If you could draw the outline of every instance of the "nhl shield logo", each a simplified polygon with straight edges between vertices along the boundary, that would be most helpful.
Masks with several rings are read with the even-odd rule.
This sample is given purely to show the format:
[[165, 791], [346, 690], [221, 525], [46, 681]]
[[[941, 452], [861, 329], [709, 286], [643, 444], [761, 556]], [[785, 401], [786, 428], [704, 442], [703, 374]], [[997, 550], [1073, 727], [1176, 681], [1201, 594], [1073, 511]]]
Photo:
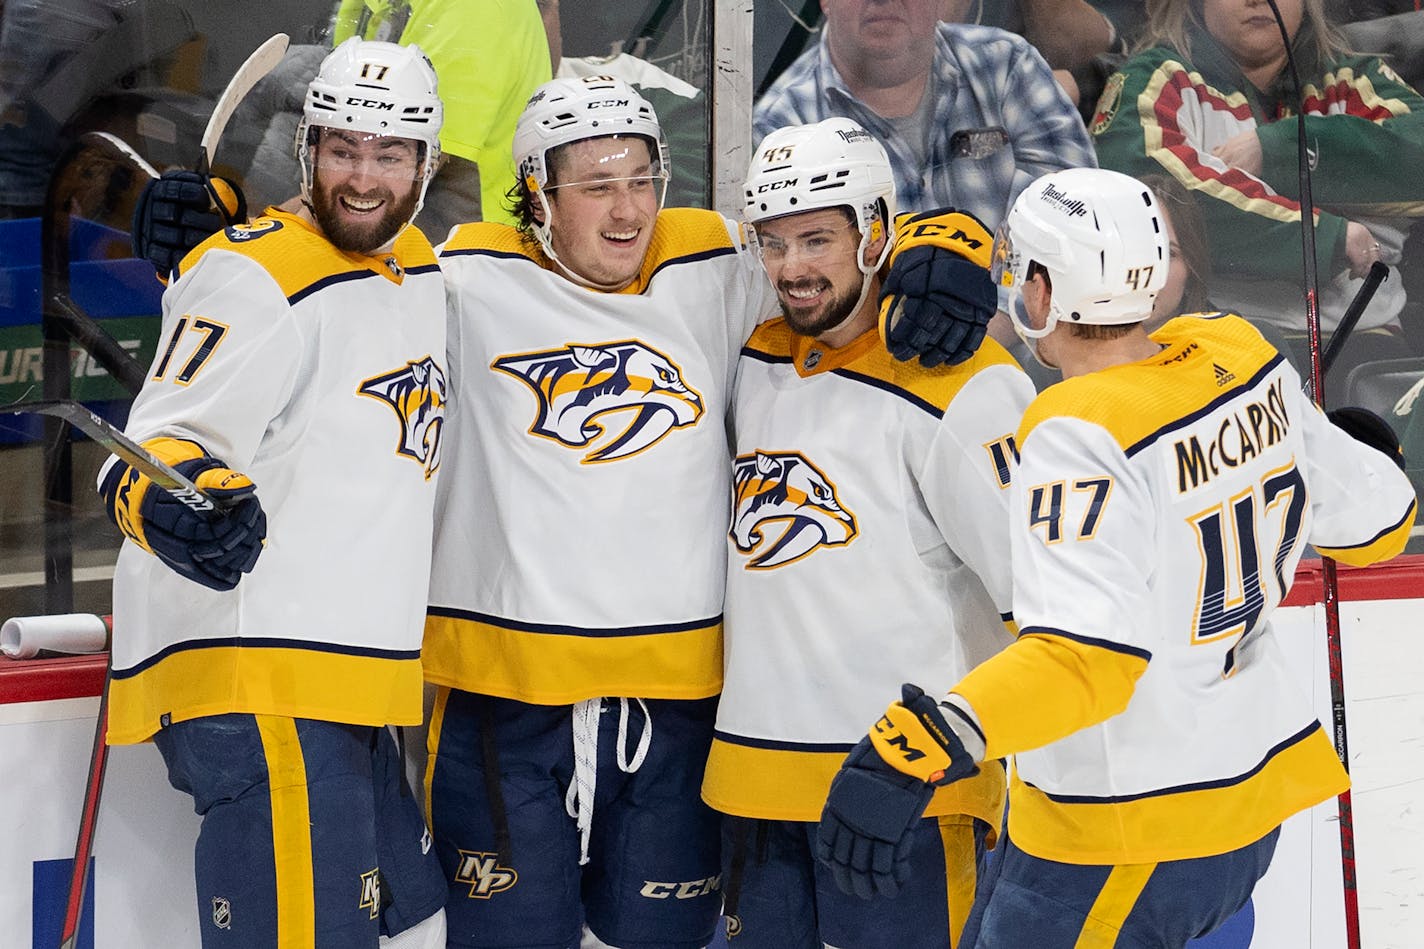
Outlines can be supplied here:
[[211, 917], [214, 924], [218, 929], [231, 930], [231, 906], [229, 900], [223, 897], [213, 897], [211, 901], [212, 911]]
[[538, 401], [536, 418], [528, 432], [571, 448], [590, 449], [580, 460], [584, 464], [613, 461], [635, 455], [653, 446], [673, 430], [697, 424], [704, 412], [704, 398], [685, 383], [681, 369], [669, 357], [636, 339], [596, 344], [571, 344], [563, 348], [499, 357], [490, 368], [509, 374], [527, 385]]
[[[840, 503], [835, 486], [816, 466], [798, 452], [756, 452], [738, 456], [734, 463], [734, 515], [730, 535], [740, 553], [751, 555], [745, 569], [770, 569], [793, 563], [823, 547], [848, 545], [859, 533], [854, 515]], [[783, 527], [779, 535], [773, 533], [777, 524]]]
[[395, 452], [423, 465], [427, 481], [434, 473], [440, 464], [440, 442], [447, 396], [447, 384], [444, 371], [428, 354], [420, 360], [410, 361], [403, 367], [363, 381], [358, 388], [358, 394], [380, 400], [392, 408], [400, 422], [400, 435]]

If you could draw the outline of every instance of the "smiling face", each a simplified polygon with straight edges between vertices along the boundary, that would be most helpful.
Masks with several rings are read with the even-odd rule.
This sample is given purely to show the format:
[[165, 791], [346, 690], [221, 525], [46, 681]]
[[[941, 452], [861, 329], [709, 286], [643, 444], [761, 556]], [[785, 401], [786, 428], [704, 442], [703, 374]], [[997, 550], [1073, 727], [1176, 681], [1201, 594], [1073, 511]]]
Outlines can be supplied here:
[[554, 154], [551, 166], [553, 180], [545, 189], [550, 211], [550, 244], [562, 265], [600, 288], [621, 291], [636, 279], [649, 246], [660, 203], [660, 179], [654, 176], [648, 141], [638, 136], [586, 139], [560, 147]]
[[341, 250], [369, 254], [387, 245], [413, 217], [420, 193], [421, 145], [413, 139], [375, 135], [318, 127], [319, 136], [313, 150], [312, 213], [325, 236]]
[[763, 264], [776, 291], [787, 323], [794, 332], [815, 338], [844, 322], [860, 297], [864, 278], [856, 259], [861, 237], [844, 209], [831, 208], [784, 216], [758, 223], [756, 228]]

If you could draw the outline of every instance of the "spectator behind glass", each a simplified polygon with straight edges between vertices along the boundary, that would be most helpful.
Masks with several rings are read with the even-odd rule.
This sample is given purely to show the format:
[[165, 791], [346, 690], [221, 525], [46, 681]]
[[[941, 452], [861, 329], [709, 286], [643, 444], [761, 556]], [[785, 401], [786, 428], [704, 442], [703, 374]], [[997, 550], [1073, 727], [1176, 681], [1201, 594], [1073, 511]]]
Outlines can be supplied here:
[[1041, 53], [1070, 100], [1081, 108], [1083, 94], [1096, 95], [1102, 85], [1084, 90], [1080, 85], [1079, 76], [1096, 75], [1092, 68], [1095, 58], [1111, 52], [1126, 52], [1118, 28], [1112, 19], [1098, 8], [1105, 0], [1071, 0], [941, 0], [940, 20], [998, 27], [1023, 36]]
[[[1308, 365], [1303, 304], [1295, 122], [1277, 120], [1293, 112], [1294, 95], [1277, 26], [1265, 0], [1149, 0], [1145, 48], [1126, 62], [1104, 92], [1091, 127], [1102, 165], [1136, 175], [1165, 172], [1190, 189], [1204, 215], [1214, 271], [1209, 290], [1213, 303], [1283, 330], [1298, 368]], [[1303, 82], [1311, 89], [1306, 130], [1314, 149], [1313, 192], [1318, 209], [1316, 236], [1322, 327], [1332, 331], [1363, 276], [1375, 260], [1398, 266], [1410, 218], [1397, 215], [1424, 202], [1424, 183], [1414, 170], [1424, 163], [1424, 100], [1378, 57], [1347, 52], [1322, 12], [1322, 0], [1283, 0], [1280, 4]], [[1342, 378], [1351, 364], [1409, 353], [1399, 329], [1405, 303], [1402, 280], [1389, 280], [1380, 289], [1341, 358]]]
[[757, 102], [752, 122], [757, 141], [778, 128], [845, 115], [873, 133], [887, 147], [902, 211], [920, 211], [949, 206], [974, 214], [992, 231], [1003, 218], [1010, 202], [1036, 177], [1060, 168], [1097, 165], [1082, 121], [1038, 52], [1020, 36], [990, 27], [938, 23], [940, 0], [823, 0], [825, 22], [819, 42], [796, 59]]
[[1168, 232], [1170, 247], [1170, 263], [1167, 281], [1156, 297], [1150, 318], [1143, 324], [1149, 333], [1153, 332], [1168, 320], [1180, 314], [1199, 313], [1213, 310], [1207, 295], [1211, 267], [1205, 227], [1200, 209], [1185, 188], [1175, 179], [1161, 175], [1148, 175], [1140, 179], [1153, 193], [1156, 198]]

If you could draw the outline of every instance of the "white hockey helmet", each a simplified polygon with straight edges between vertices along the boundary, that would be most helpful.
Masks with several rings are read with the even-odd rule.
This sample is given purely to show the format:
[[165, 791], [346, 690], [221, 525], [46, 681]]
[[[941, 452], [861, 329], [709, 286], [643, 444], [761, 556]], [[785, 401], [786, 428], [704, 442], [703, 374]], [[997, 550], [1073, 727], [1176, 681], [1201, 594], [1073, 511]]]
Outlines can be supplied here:
[[[652, 105], [625, 81], [608, 75], [556, 78], [536, 88], [518, 119], [511, 144], [517, 173], [531, 199], [543, 210], [543, 221], [531, 224], [537, 238], [550, 259], [559, 262], [551, 246], [552, 212], [547, 200], [551, 152], [560, 146], [594, 138], [635, 135], [647, 139], [653, 175], [660, 179], [659, 208], [665, 197], [670, 168], [666, 140]], [[583, 283], [589, 282], [564, 268]]]
[[316, 77], [310, 82], [296, 138], [298, 156], [302, 169], [302, 197], [309, 202], [313, 169], [311, 150], [315, 127], [347, 129], [361, 133], [412, 139], [424, 144], [420, 180], [420, 193], [416, 208], [417, 214], [440, 156], [439, 136], [443, 122], [443, 107], [439, 97], [435, 69], [422, 50], [415, 44], [404, 46], [352, 37], [340, 44], [324, 59]]
[[884, 147], [867, 131], [849, 118], [835, 117], [813, 124], [785, 127], [766, 135], [755, 152], [744, 185], [744, 219], [753, 229], [760, 221], [815, 210], [842, 207], [849, 211], [861, 237], [856, 262], [867, 279], [876, 272], [892, 250], [893, 240], [888, 240], [875, 261], [866, 262], [865, 249], [893, 227], [896, 199], [892, 168]]
[[[996, 283], [1009, 290], [1009, 312], [1019, 334], [1026, 339], [1043, 338], [1060, 322], [1118, 326], [1148, 319], [1158, 292], [1165, 285], [1170, 259], [1169, 240], [1163, 215], [1151, 190], [1135, 178], [1107, 169], [1079, 168], [1052, 172], [1033, 181], [1017, 198], [995, 238], [992, 273]], [[1048, 273], [1052, 288], [1050, 309], [1044, 328], [1032, 329], [1022, 308], [1021, 290], [1033, 264], [1041, 265]]]

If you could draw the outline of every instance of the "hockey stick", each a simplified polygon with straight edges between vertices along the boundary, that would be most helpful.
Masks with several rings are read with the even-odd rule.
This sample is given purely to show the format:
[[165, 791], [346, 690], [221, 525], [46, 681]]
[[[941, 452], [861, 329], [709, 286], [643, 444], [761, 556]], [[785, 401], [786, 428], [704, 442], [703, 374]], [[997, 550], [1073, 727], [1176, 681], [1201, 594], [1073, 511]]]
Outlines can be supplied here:
[[281, 61], [288, 47], [289, 37], [284, 33], [276, 33], [254, 50], [235, 72], [217, 102], [200, 140], [200, 152], [196, 170], [201, 174], [209, 173], [216, 146], [238, 106], [255, 85]]
[[1380, 285], [1388, 276], [1389, 268], [1379, 260], [1373, 262], [1359, 289], [1344, 313], [1341, 321], [1332, 335], [1322, 357], [1322, 374], [1327, 375], [1360, 318]]
[[106, 672], [100, 696], [100, 703], [74, 854], [65, 912], [58, 949], [76, 949], [81, 916], [89, 875], [89, 865], [96, 833], [98, 812], [107, 764], [108, 749], [107, 740], [108, 699], [110, 676], [106, 660]]
[[99, 131], [85, 133], [86, 137], [105, 142], [131, 163], [147, 174], [149, 178], [157, 179], [160, 175], [158, 171], [125, 141], [112, 133]]
[[[217, 506], [192, 481], [135, 442], [112, 425], [77, 402], [66, 400], [54, 400], [12, 404], [0, 410], [7, 414], [35, 413], [57, 417], [77, 427], [99, 444], [151, 479], [153, 483], [196, 511], [213, 512]], [[106, 670], [80, 821], [59, 949], [75, 949], [97, 822], [98, 811], [107, 763], [107, 730], [109, 675]]]
[[[1306, 323], [1311, 365], [1310, 391], [1314, 402], [1323, 412], [1325, 405], [1325, 365], [1321, 348], [1318, 280], [1314, 231], [1314, 210], [1305, 124], [1304, 91], [1292, 50], [1292, 42], [1276, 0], [1267, 0], [1278, 27], [1294, 87], [1296, 99], [1297, 152], [1305, 291]], [[1335, 560], [1322, 556], [1322, 575], [1334, 747], [1348, 775], [1349, 765], [1338, 596], [1338, 578]], [[1347, 949], [1360, 949], [1359, 909], [1355, 858], [1351, 791], [1348, 786], [1337, 798], [1341, 852], [1343, 896]]]
[[77, 427], [97, 443], [146, 476], [158, 487], [168, 492], [186, 506], [196, 511], [211, 512], [217, 508], [215, 502], [201, 491], [191, 480], [135, 442], [114, 426], [79, 403], [71, 400], [53, 400], [11, 404], [0, 411], [9, 414], [34, 413], [58, 417]]

